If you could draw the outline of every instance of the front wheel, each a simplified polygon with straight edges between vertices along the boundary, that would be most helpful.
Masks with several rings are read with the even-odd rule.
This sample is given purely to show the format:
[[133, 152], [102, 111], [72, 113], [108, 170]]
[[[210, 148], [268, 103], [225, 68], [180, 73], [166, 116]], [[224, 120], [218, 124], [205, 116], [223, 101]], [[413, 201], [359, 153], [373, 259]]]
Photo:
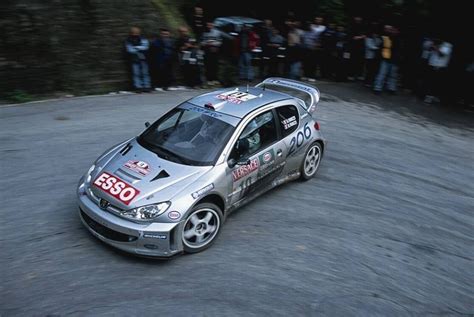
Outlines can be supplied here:
[[185, 221], [182, 232], [182, 240], [185, 253], [196, 253], [204, 250], [211, 246], [219, 234], [222, 223], [223, 215], [219, 207], [211, 203], [203, 203], [195, 206], [191, 212], [190, 212]]
[[304, 181], [311, 179], [316, 173], [319, 167], [322, 156], [322, 148], [320, 142], [315, 142], [308, 148], [306, 152], [303, 160], [301, 164], [300, 171], [301, 175], [300, 179]]

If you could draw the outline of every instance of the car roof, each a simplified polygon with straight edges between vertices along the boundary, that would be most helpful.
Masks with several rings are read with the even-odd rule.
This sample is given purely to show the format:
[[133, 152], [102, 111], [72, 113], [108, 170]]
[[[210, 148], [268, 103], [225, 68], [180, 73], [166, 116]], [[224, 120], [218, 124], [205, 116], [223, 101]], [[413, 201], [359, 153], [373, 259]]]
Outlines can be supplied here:
[[256, 19], [247, 17], [237, 16], [229, 16], [227, 17], [219, 17], [215, 19], [215, 21], [217, 20], [234, 24], [252, 24], [259, 23], [263, 22], [263, 21]]
[[251, 112], [270, 103], [294, 98], [284, 93], [279, 92], [267, 89], [252, 87], [238, 87], [214, 91], [212, 92], [200, 95], [189, 100], [188, 102], [200, 107], [213, 108], [218, 112], [240, 118], [244, 117]]

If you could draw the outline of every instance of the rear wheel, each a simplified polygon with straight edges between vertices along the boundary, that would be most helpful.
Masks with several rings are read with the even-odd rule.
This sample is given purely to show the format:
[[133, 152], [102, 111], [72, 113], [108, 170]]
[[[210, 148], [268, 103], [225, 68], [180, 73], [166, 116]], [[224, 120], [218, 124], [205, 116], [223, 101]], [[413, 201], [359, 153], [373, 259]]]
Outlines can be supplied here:
[[195, 206], [186, 218], [182, 233], [182, 240], [185, 253], [196, 253], [204, 250], [212, 245], [219, 234], [223, 219], [222, 212], [219, 207], [211, 203], [203, 203]]
[[300, 179], [304, 181], [311, 179], [316, 173], [319, 168], [320, 163], [322, 156], [322, 148], [320, 143], [315, 142], [308, 148], [306, 152], [303, 160], [301, 164], [300, 171], [301, 175]]

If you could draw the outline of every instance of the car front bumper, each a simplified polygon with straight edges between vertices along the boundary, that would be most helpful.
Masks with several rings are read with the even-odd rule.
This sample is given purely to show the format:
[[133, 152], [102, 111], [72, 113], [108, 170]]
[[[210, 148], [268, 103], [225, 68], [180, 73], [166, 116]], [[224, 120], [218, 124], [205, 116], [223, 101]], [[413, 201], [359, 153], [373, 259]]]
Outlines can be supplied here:
[[151, 257], [169, 257], [182, 252], [182, 244], [179, 238], [178, 231], [180, 227], [180, 223], [153, 223], [141, 224], [129, 221], [102, 209], [93, 201], [89, 198], [85, 192], [85, 187], [82, 185], [78, 187], [77, 193], [79, 208], [79, 214], [82, 221], [85, 226], [95, 237], [112, 246], [123, 251], [137, 255]]

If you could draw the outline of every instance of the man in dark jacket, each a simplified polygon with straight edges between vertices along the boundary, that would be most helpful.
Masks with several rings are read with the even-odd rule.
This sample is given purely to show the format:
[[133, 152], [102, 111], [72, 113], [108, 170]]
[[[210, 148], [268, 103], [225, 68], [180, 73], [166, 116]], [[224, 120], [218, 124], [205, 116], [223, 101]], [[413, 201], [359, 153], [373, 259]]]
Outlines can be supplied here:
[[175, 46], [173, 38], [171, 38], [169, 30], [162, 28], [160, 31], [160, 35], [157, 39], [152, 42], [151, 49], [151, 57], [157, 65], [155, 70], [156, 74], [156, 81], [158, 86], [163, 90], [167, 90], [173, 80], [173, 62], [175, 51]]

